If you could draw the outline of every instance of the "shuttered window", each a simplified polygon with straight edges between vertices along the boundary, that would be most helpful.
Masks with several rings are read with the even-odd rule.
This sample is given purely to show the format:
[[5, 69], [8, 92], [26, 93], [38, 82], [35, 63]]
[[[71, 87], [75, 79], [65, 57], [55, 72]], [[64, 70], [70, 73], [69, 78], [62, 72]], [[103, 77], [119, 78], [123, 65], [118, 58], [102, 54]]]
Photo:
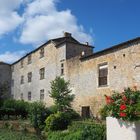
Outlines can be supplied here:
[[99, 83], [99, 86], [107, 86], [108, 84], [108, 67], [107, 62], [106, 64], [100, 65], [99, 66], [99, 75], [98, 79]]

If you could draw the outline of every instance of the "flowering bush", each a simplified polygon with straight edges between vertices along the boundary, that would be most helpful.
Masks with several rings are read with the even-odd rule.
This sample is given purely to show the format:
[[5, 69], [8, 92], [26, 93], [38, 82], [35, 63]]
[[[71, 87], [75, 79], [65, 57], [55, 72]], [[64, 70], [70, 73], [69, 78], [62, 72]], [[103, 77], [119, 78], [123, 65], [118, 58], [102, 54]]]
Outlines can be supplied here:
[[133, 89], [128, 88], [123, 91], [125, 92], [119, 93], [115, 93], [111, 96], [109, 96], [105, 95], [106, 101], [105, 109], [107, 116], [111, 116], [116, 118], [129, 121], [133, 121], [140, 120], [140, 91], [136, 89], [136, 87]]

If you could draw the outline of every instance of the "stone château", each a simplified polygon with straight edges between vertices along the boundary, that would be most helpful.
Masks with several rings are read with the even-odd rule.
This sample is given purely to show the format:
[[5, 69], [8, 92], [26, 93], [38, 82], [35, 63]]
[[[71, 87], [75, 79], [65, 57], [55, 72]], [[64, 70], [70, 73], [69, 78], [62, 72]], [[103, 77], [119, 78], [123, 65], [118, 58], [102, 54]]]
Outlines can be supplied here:
[[76, 97], [73, 103], [73, 107], [83, 116], [93, 116], [98, 115], [99, 109], [104, 102], [104, 94], [110, 95], [114, 91], [123, 91], [124, 88], [136, 86], [140, 89], [140, 37], [130, 40], [106, 49], [102, 50], [98, 52], [94, 52], [94, 47], [90, 46], [88, 43], [84, 44], [81, 43], [72, 37], [70, 33], [65, 33], [63, 37], [50, 40], [17, 61], [10, 65], [2, 62], [0, 64], [0, 80], [9, 81], [10, 87], [11, 87], [10, 92], [14, 99], [21, 99], [29, 101], [35, 101], [40, 100], [45, 102], [48, 107], [53, 104], [52, 100], [49, 96], [48, 92], [50, 89], [50, 82], [55, 79], [56, 76], [60, 76], [70, 81], [70, 84], [72, 92]]

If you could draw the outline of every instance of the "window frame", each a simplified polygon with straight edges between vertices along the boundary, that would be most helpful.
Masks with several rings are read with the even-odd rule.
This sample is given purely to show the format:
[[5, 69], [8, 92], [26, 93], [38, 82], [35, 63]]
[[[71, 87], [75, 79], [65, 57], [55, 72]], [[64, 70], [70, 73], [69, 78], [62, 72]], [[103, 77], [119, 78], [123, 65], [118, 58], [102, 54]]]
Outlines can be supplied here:
[[61, 66], [61, 74], [59, 75], [63, 76], [64, 74], [64, 63], [62, 61]]
[[[98, 67], [98, 87], [107, 87], [108, 85], [108, 63], [106, 61], [105, 63], [99, 64]], [[107, 69], [107, 73], [106, 76], [100, 76], [100, 70], [103, 69], [101, 70], [106, 69]], [[101, 84], [100, 78], [106, 78], [106, 84], [102, 83]], [[106, 68], [99, 68], [101, 67], [105, 67]]]
[[28, 101], [31, 101], [32, 97], [32, 94], [30, 90], [28, 93]]
[[[40, 91], [40, 101], [44, 101], [45, 96], [44, 92], [46, 91], [43, 89], [42, 89]], [[43, 99], [42, 96], [41, 95], [43, 95]]]
[[39, 71], [40, 76], [40, 80], [46, 79], [45, 78], [45, 66], [43, 69], [42, 67]]
[[28, 80], [28, 83], [31, 83], [32, 81], [32, 72], [28, 72], [27, 76]]

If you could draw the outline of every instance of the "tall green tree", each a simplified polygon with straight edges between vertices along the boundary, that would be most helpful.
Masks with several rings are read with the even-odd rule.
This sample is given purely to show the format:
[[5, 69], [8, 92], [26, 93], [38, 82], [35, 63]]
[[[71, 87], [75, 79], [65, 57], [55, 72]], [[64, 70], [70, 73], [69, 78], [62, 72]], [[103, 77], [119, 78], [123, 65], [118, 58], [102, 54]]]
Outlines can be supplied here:
[[55, 80], [54, 79], [51, 83], [51, 91], [49, 91], [49, 94], [52, 99], [53, 97], [54, 102], [57, 107], [58, 111], [62, 111], [63, 112], [69, 110], [67, 109], [71, 109], [71, 104], [74, 99], [75, 95], [74, 97], [74, 94], [71, 94], [72, 91], [69, 86], [70, 86], [70, 85], [69, 81], [65, 81], [64, 78], [58, 77], [56, 77]]

